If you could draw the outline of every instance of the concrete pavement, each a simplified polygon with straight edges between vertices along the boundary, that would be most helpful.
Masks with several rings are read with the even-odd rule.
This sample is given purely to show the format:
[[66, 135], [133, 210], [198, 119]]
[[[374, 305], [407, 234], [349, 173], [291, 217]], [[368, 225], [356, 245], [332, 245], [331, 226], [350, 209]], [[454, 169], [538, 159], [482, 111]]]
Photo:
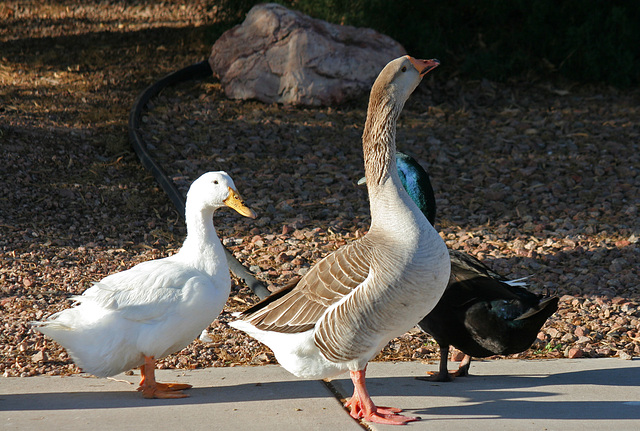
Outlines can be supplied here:
[[[158, 381], [191, 383], [190, 398], [171, 400], [145, 400], [135, 389], [139, 377], [120, 375], [114, 380], [83, 376], [55, 377], [0, 378], [0, 428], [7, 430], [55, 429], [76, 430], [268, 430], [362, 430], [362, 426], [351, 418], [338, 401], [332, 389], [345, 398], [351, 396], [352, 386], [347, 373], [327, 385], [323, 382], [299, 380], [278, 366], [214, 368], [188, 371], [158, 370]], [[407, 425], [411, 430], [598, 430], [603, 429], [640, 430], [640, 360], [627, 361], [616, 359], [561, 359], [540, 361], [500, 360], [472, 362], [471, 377], [457, 379], [451, 383], [435, 383], [419, 381], [414, 378], [437, 368], [437, 364], [405, 363], [370, 363], [367, 374], [368, 389], [377, 404], [404, 408], [407, 415], [421, 416], [423, 420]], [[373, 430], [397, 429], [397, 427], [366, 424]]]

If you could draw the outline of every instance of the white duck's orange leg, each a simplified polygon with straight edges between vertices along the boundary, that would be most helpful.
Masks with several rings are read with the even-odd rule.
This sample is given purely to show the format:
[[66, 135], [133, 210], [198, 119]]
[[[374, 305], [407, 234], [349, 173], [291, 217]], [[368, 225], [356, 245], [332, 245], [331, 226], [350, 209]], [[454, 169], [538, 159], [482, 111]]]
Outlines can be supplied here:
[[140, 367], [141, 373], [141, 379], [140, 384], [137, 390], [142, 392], [144, 398], [156, 398], [160, 399], [173, 398], [183, 398], [189, 396], [180, 391], [193, 387], [188, 384], [168, 383], [168, 384], [156, 382], [155, 377], [155, 358], [152, 356], [145, 356], [145, 364]]
[[350, 415], [354, 418], [376, 423], [396, 425], [403, 425], [409, 422], [421, 420], [419, 417], [407, 417], [397, 414], [403, 410], [396, 408], [375, 406], [368, 393], [365, 383], [365, 378], [366, 370], [352, 371], [350, 373], [354, 386], [354, 392], [352, 398], [344, 405], [351, 410]]

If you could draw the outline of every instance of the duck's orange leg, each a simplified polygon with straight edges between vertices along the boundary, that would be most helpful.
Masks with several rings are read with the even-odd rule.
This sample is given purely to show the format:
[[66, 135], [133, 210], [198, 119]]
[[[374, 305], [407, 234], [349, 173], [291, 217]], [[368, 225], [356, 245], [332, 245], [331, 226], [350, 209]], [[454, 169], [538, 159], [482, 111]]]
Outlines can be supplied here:
[[168, 384], [156, 382], [155, 377], [155, 358], [152, 356], [145, 356], [145, 364], [140, 367], [141, 373], [141, 380], [137, 390], [142, 392], [144, 398], [157, 398], [161, 399], [172, 398], [182, 398], [189, 396], [180, 391], [191, 388], [192, 386], [188, 384], [168, 383]]
[[350, 400], [344, 405], [351, 410], [350, 415], [354, 418], [376, 423], [396, 425], [404, 425], [409, 422], [421, 420], [419, 417], [407, 417], [397, 414], [403, 410], [396, 408], [375, 406], [368, 393], [365, 383], [365, 374], [366, 370], [350, 371], [354, 387], [354, 393]]

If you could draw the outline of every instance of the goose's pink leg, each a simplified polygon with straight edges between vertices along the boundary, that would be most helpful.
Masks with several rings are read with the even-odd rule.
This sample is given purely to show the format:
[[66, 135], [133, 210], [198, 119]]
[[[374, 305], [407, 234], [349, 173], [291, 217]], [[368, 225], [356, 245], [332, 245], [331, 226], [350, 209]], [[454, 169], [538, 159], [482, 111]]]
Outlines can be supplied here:
[[403, 410], [397, 408], [383, 407], [377, 407], [371, 399], [366, 388], [365, 381], [365, 370], [351, 371], [350, 373], [354, 386], [354, 392], [352, 398], [344, 405], [351, 410], [350, 415], [354, 418], [376, 423], [398, 425], [403, 425], [409, 422], [421, 420], [419, 417], [407, 417], [397, 414]]

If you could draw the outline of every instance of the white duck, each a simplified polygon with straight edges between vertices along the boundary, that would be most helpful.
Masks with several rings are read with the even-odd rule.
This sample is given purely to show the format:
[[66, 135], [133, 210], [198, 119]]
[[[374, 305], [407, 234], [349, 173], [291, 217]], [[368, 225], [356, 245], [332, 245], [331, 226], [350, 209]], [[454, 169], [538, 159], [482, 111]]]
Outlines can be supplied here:
[[255, 213], [245, 206], [228, 174], [224, 172], [208, 172], [194, 181], [187, 194], [186, 207], [187, 236], [179, 252], [166, 258], [144, 262], [125, 271], [110, 275], [95, 284], [81, 295], [73, 298], [75, 306], [52, 315], [47, 320], [35, 323], [36, 329], [65, 347], [77, 365], [87, 372], [102, 377], [111, 376], [141, 365], [141, 380], [139, 388], [145, 398], [180, 398], [188, 396], [180, 391], [192, 386], [186, 385], [156, 383], [154, 375], [155, 360], [184, 348], [192, 341], [219, 315], [230, 293], [230, 275], [223, 249], [214, 227], [212, 218], [214, 211], [225, 205], [248, 217], [255, 218]]
[[439, 64], [437, 60], [419, 60], [407, 56], [391, 61], [382, 71], [372, 87], [363, 138], [363, 150], [372, 221], [369, 232], [362, 238], [343, 247], [319, 262], [294, 286], [286, 287], [247, 310], [231, 326], [244, 331], [270, 347], [281, 365], [296, 376], [304, 378], [329, 378], [349, 370], [354, 386], [354, 394], [348, 402], [352, 417], [380, 423], [401, 424], [420, 419], [399, 416], [400, 409], [376, 407], [368, 394], [365, 384], [366, 365], [389, 340], [413, 327], [439, 300], [448, 282], [450, 266], [447, 249], [443, 241], [405, 191], [397, 172], [395, 158], [396, 121], [406, 101], [425, 75]]

